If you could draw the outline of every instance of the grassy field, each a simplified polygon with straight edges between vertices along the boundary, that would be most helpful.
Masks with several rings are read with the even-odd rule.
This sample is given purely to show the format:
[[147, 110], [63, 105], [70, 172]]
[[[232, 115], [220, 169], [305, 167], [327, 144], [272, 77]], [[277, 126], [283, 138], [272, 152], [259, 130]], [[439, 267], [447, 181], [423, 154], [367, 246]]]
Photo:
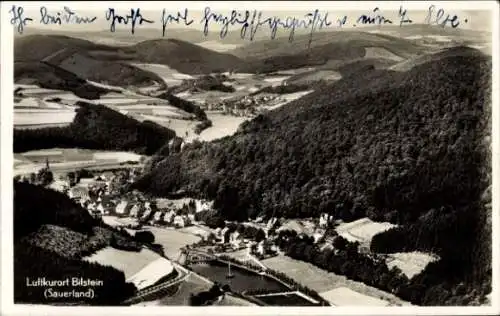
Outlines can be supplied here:
[[321, 293], [320, 295], [331, 303], [332, 305], [341, 307], [350, 306], [354, 307], [367, 306], [374, 306], [379, 307], [388, 306], [389, 302], [366, 295], [360, 293], [352, 290], [346, 287], [340, 287], [329, 291]]
[[62, 172], [74, 170], [82, 168], [103, 167], [120, 167], [120, 164], [129, 161], [140, 162], [141, 156], [135, 153], [115, 151], [106, 151], [70, 148], [54, 148], [52, 149], [36, 150], [18, 154], [14, 154], [14, 174], [28, 174], [32, 172], [36, 172], [45, 166], [46, 159], [48, 159], [53, 172]]
[[381, 223], [379, 222], [375, 222], [367, 218], [363, 218], [356, 221], [351, 222], [347, 223], [343, 223], [336, 227], [337, 233], [342, 236], [348, 240], [353, 242], [357, 241], [361, 243], [370, 243], [372, 238], [377, 234], [384, 231], [396, 226], [390, 223], [386, 222]]
[[333, 273], [328, 272], [308, 263], [290, 258], [283, 255], [278, 255], [278, 256], [263, 260], [262, 263], [272, 269], [280, 271], [286, 274], [300, 283], [318, 292], [318, 293], [327, 292], [336, 288], [345, 287], [362, 294], [370, 296], [377, 299], [382, 299], [392, 304], [399, 304], [408, 305], [409, 303], [405, 302], [393, 295], [372, 287], [366, 285], [360, 282], [349, 280], [344, 276], [337, 275]]
[[148, 249], [142, 249], [139, 253], [134, 252], [119, 250], [111, 247], [107, 247], [88, 257], [83, 259], [90, 262], [96, 262], [103, 265], [108, 265], [123, 271], [126, 279], [131, 278], [151, 263], [161, 257], [156, 253]]
[[414, 276], [418, 274], [425, 269], [425, 268], [429, 263], [439, 259], [438, 257], [431, 254], [424, 253], [420, 252], [407, 252], [405, 253], [396, 253], [390, 254], [386, 262], [388, 267], [391, 268], [395, 266], [399, 268], [410, 279]]
[[190, 233], [182, 232], [178, 230], [168, 228], [152, 227], [145, 227], [154, 234], [155, 238], [155, 243], [161, 244], [163, 246], [165, 254], [169, 259], [175, 260], [179, 257], [180, 253], [180, 249], [184, 247], [189, 244], [199, 241], [201, 238], [197, 236]]
[[174, 268], [170, 261], [162, 257], [158, 257], [157, 259], [151, 262], [134, 275], [127, 279], [128, 282], [132, 282], [138, 289], [142, 289], [146, 287], [150, 286], [156, 283], [160, 279], [170, 274], [174, 271]]
[[248, 118], [231, 116], [217, 113], [207, 113], [208, 119], [212, 121], [213, 126], [203, 130], [201, 134], [195, 137], [201, 141], [209, 141], [221, 138], [232, 135], [236, 132], [240, 124]]

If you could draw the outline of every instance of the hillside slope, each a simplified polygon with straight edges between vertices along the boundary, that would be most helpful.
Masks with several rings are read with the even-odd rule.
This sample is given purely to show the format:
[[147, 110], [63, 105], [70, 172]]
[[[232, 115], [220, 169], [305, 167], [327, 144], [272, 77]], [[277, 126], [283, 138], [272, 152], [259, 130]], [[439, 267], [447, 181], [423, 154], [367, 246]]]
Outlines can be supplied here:
[[[81, 257], [85, 252], [90, 253], [108, 245], [112, 235], [128, 243], [133, 242], [103, 227], [99, 227], [99, 223], [90, 216], [88, 212], [79, 205], [74, 203], [64, 194], [26, 183], [14, 182], [14, 303], [29, 303], [42, 304], [63, 302], [87, 305], [117, 305], [135, 292], [135, 285], [125, 282], [124, 273], [115, 269], [95, 264], [91, 264], [81, 261]], [[94, 298], [80, 297], [45, 297], [47, 287], [43, 286], [29, 287], [26, 281], [36, 282], [39, 277], [48, 280], [62, 280], [69, 279], [70, 285], [53, 288], [53, 291], [87, 291], [90, 287], [94, 292]], [[99, 286], [77, 288], [71, 286], [72, 278], [79, 278], [96, 280], [104, 282]]]
[[[181, 153], [168, 157], [136, 184], [137, 188], [160, 195], [182, 189], [192, 194], [215, 199], [215, 205], [225, 219], [240, 220], [255, 216], [315, 217], [324, 212], [347, 222], [367, 216], [376, 221], [389, 221], [402, 226], [374, 239], [373, 249], [384, 252], [419, 250], [432, 251], [441, 255], [442, 260], [432, 265], [412, 284], [413, 290], [402, 293], [414, 303], [430, 305], [446, 301], [426, 291], [436, 286], [444, 287], [455, 295], [468, 295], [482, 286], [488, 294], [488, 258], [483, 230], [487, 229], [487, 212], [491, 212], [491, 202], [482, 197], [491, 183], [490, 147], [491, 131], [491, 59], [477, 51], [473, 54], [464, 48], [442, 53], [442, 57], [417, 66], [406, 72], [375, 70], [352, 74], [278, 109], [244, 124], [236, 135], [213, 142], [186, 146]], [[459, 290], [455, 287], [461, 280], [468, 283]], [[468, 305], [470, 298], [455, 303]], [[451, 263], [457, 269], [448, 269]]]
[[184, 41], [173, 39], [161, 39], [157, 40], [148, 40], [126, 48], [124, 52], [129, 59], [145, 63], [154, 63], [167, 65], [172, 68], [180, 72], [188, 74], [206, 74], [214, 72], [224, 72], [236, 68], [241, 65], [242, 61], [238, 58], [230, 54], [219, 53]]
[[100, 149], [134, 151], [140, 154], [150, 155], [162, 147], [171, 139], [175, 137], [175, 132], [150, 121], [139, 122], [133, 119], [101, 105], [88, 104], [78, 100], [77, 105], [80, 106], [72, 123], [67, 127], [60, 127], [19, 130], [14, 130], [14, 152], [21, 152], [38, 149], [60, 147], [64, 148], [73, 147], [92, 149]]

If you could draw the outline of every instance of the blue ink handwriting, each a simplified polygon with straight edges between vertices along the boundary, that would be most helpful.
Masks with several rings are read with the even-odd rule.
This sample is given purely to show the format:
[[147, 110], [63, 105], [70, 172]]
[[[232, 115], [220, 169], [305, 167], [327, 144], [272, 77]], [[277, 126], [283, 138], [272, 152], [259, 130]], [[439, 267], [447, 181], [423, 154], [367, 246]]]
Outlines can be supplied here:
[[140, 8], [135, 9], [131, 9], [129, 14], [125, 16], [122, 16], [115, 14], [115, 10], [110, 7], [106, 13], [106, 20], [109, 21], [111, 20], [110, 31], [115, 32], [115, 23], [128, 25], [129, 22], [131, 22], [131, 33], [134, 34], [135, 30], [136, 22], [140, 25], [144, 23], [154, 23], [154, 22], [143, 17], [140, 12]]
[[[364, 24], [379, 24], [377, 25], [384, 24], [392, 24], [393, 22], [382, 15], [378, 14], [374, 16], [362, 15], [357, 19], [357, 23]], [[373, 13], [377, 13], [380, 11], [378, 7], [377, 6], [374, 10], [373, 8]]]
[[184, 11], [184, 15], [183, 15], [179, 12], [178, 11], [176, 16], [169, 14], [167, 15], [165, 8], [162, 12], [162, 17], [161, 17], [163, 36], [165, 36], [166, 30], [167, 25], [174, 22], [178, 24], [182, 21], [184, 22], [184, 25], [188, 26], [192, 24], [194, 20], [188, 20], [188, 11], [187, 7]]
[[[243, 40], [249, 30], [249, 40], [253, 40], [257, 31], [261, 26], [266, 25], [269, 27], [271, 33], [270, 35], [271, 39], [275, 39], [278, 29], [281, 28], [289, 31], [289, 41], [293, 41], [296, 28], [302, 28], [306, 29], [310, 28], [310, 35], [309, 44], [311, 43], [313, 34], [315, 30], [330, 26], [332, 22], [328, 20], [328, 13], [320, 14], [318, 8], [312, 12], [305, 14], [303, 18], [298, 18], [289, 16], [282, 20], [277, 16], [262, 18], [262, 12], [254, 10], [251, 12], [247, 10], [242, 13], [232, 9], [230, 16], [226, 16], [212, 12], [209, 6], [204, 9], [204, 16], [200, 22], [203, 26], [204, 35], [207, 36], [209, 31], [209, 25], [211, 21], [215, 22], [222, 25], [220, 32], [220, 38], [224, 38], [227, 34], [229, 27], [236, 24], [241, 25], [240, 36]], [[338, 19], [338, 23], [342, 25], [346, 23], [347, 17], [345, 16], [342, 20]]]
[[12, 15], [11, 21], [10, 21], [12, 25], [17, 26], [17, 30], [19, 34], [23, 34], [24, 28], [28, 23], [28, 22], [33, 21], [33, 19], [28, 17], [24, 17], [23, 12], [24, 14], [24, 10], [23, 7], [16, 7], [14, 4], [9, 12], [9, 13], [13, 14]]
[[88, 17], [80, 17], [73, 11], [68, 7], [64, 6], [64, 12], [57, 12], [57, 15], [49, 14], [47, 9], [44, 5], [40, 9], [40, 17], [41, 15], [40, 22], [42, 24], [56, 24], [60, 25], [63, 23], [82, 24], [86, 24], [93, 23], [98, 18], [94, 16], [93, 18]]
[[398, 14], [400, 18], [400, 26], [401, 26], [406, 23], [411, 24], [413, 21], [407, 17], [407, 10], [400, 6], [399, 12]]
[[[432, 24], [439, 25], [443, 27], [444, 27], [448, 24], [452, 26], [454, 28], [458, 27], [460, 23], [460, 21], [457, 15], [452, 15], [454, 16], [450, 17], [450, 14], [446, 14], [446, 18], [445, 16], [445, 12], [441, 7], [436, 13], [436, 7], [433, 5], [431, 5], [428, 10], [428, 14], [425, 20], [426, 24]], [[467, 22], [467, 20], [464, 21]]]

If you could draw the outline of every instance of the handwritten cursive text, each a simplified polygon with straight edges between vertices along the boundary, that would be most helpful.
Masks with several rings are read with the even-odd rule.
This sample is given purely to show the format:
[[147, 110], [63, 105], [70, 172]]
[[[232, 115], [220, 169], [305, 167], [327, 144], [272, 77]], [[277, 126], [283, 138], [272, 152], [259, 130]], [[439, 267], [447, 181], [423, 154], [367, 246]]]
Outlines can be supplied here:
[[121, 16], [116, 14], [114, 8], [109, 8], [106, 14], [106, 20], [111, 21], [110, 28], [110, 32], [115, 32], [115, 23], [128, 25], [129, 21], [131, 24], [131, 33], [134, 34], [135, 32], [135, 28], [136, 24], [142, 25], [144, 22], [152, 24], [154, 22], [143, 17], [140, 12], [140, 8], [135, 9], [131, 9], [129, 14], [125, 16]]
[[428, 10], [428, 13], [425, 22], [428, 24], [434, 25], [438, 25], [444, 27], [448, 25], [449, 25], [454, 28], [458, 27], [460, 25], [460, 21], [458, 16], [456, 15], [451, 16], [450, 14], [446, 14], [444, 10], [441, 7], [440, 9], [436, 11], [436, 7], [433, 5], [431, 5]]
[[167, 14], [165, 9], [163, 9], [162, 13], [162, 17], [161, 17], [163, 36], [165, 36], [166, 30], [167, 25], [174, 22], [178, 24], [184, 21], [184, 25], [188, 26], [192, 24], [193, 20], [192, 19], [188, 19], [188, 9], [186, 8], [183, 15], [179, 12], [178, 11], [176, 16], [170, 15], [172, 14]]
[[68, 7], [65, 6], [63, 12], [57, 12], [55, 15], [48, 13], [48, 9], [43, 5], [40, 9], [40, 24], [56, 24], [60, 25], [64, 23], [71, 24], [86, 24], [93, 23], [98, 17], [80, 17], [73, 11]]
[[11, 20], [11, 24], [17, 27], [18, 34], [22, 34], [24, 30], [24, 27], [29, 23], [27, 22], [33, 21], [33, 19], [28, 17], [24, 17], [24, 11], [23, 7], [16, 7], [14, 4], [9, 12], [12, 16]]
[[357, 19], [357, 23], [364, 24], [375, 24], [379, 25], [384, 24], [393, 24], [392, 20], [386, 18], [382, 15], [378, 14], [379, 11], [380, 13], [380, 9], [377, 7], [373, 9], [373, 13], [377, 13], [377, 14], [373, 16], [366, 15], [362, 15]]

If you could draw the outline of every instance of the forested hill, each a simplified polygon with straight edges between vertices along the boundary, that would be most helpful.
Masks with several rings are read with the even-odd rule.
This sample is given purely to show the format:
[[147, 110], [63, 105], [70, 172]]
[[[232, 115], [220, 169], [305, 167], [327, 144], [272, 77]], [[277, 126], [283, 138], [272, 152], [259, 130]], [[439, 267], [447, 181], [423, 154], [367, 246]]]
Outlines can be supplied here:
[[92, 149], [114, 150], [133, 151], [140, 154], [151, 155], [163, 146], [171, 139], [175, 137], [174, 131], [150, 121], [141, 122], [101, 105], [78, 101], [77, 113], [72, 123], [65, 127], [52, 127], [33, 129], [14, 130], [14, 152], [23, 152], [31, 150], [59, 147], [65, 148], [74, 147]]
[[[65, 194], [28, 183], [14, 182], [14, 208], [13, 212], [14, 222], [14, 303], [44, 304], [61, 302], [88, 305], [116, 305], [132, 295], [136, 289], [133, 284], [126, 282], [124, 273], [114, 268], [84, 261], [82, 257], [89, 255], [109, 245], [112, 238], [118, 239], [123, 243], [131, 244], [135, 242], [130, 238], [103, 226], [99, 221], [91, 217], [88, 211], [68, 198]], [[27, 285], [27, 278], [35, 281], [39, 278], [45, 278], [49, 280], [62, 280], [80, 277], [86, 279], [102, 280], [103, 286], [93, 287], [95, 297], [89, 298], [65, 297], [47, 297], [45, 291], [47, 287], [35, 287]], [[58, 287], [59, 291], [72, 291], [74, 287], [70, 285]]]
[[291, 217], [314, 216], [326, 211], [346, 220], [366, 216], [398, 222], [413, 221], [430, 208], [477, 200], [478, 195], [487, 187], [489, 170], [484, 162], [488, 157], [490, 106], [489, 98], [491, 61], [479, 52], [472, 57], [466, 47], [464, 57], [457, 54], [420, 65], [405, 73], [376, 70], [352, 75], [244, 125], [239, 133], [232, 137], [186, 149], [179, 155], [170, 157], [136, 185], [140, 188], [160, 195], [180, 189], [188, 189], [215, 198], [216, 204], [229, 219], [243, 219], [261, 212]]
[[134, 185], [138, 188], [159, 195], [181, 189], [215, 199], [215, 205], [225, 219], [240, 220], [256, 216], [315, 217], [324, 211], [348, 222], [366, 216], [374, 220], [395, 222], [401, 226], [375, 236], [371, 246], [373, 251], [385, 253], [416, 250], [429, 251], [439, 255], [442, 260], [431, 264], [412, 283], [411, 294], [404, 294], [415, 304], [466, 304], [476, 295], [483, 295], [491, 291], [491, 194], [487, 194], [491, 184], [491, 58], [469, 48], [462, 47], [434, 55], [433, 59], [404, 72], [373, 70], [354, 73], [331, 85], [318, 88], [315, 92], [244, 124], [236, 135], [213, 142], [189, 145], [180, 153], [168, 157]]

